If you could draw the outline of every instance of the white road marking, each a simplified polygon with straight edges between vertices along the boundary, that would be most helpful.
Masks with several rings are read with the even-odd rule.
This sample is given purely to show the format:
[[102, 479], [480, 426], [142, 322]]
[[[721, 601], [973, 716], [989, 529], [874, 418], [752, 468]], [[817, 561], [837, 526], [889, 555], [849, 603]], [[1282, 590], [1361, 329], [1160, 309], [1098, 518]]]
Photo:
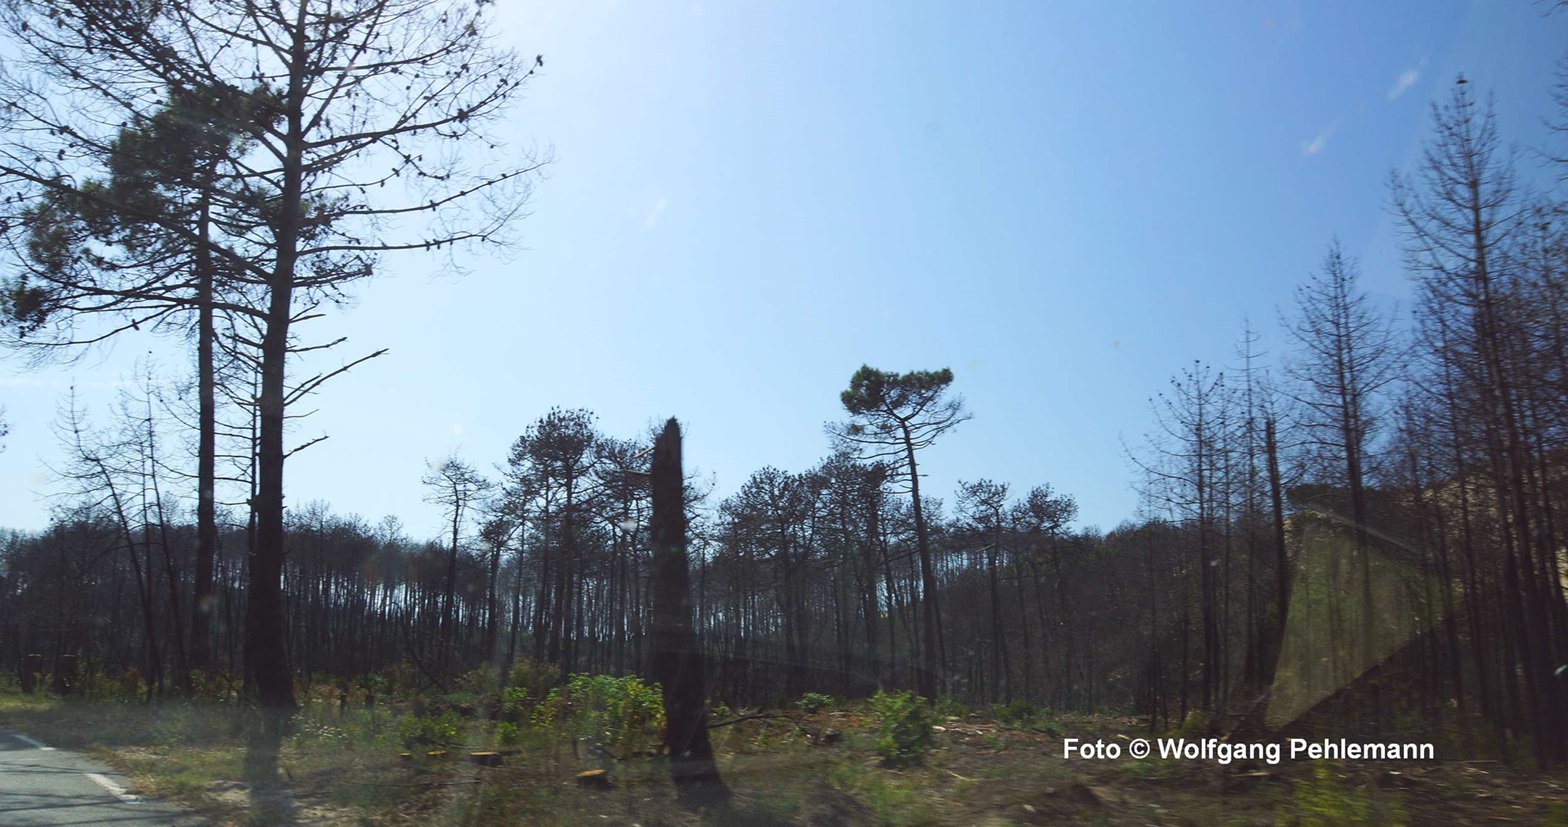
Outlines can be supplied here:
[[95, 773], [85, 773], [86, 777], [97, 783], [124, 803], [133, 803], [141, 801], [140, 796], [130, 794], [122, 787], [103, 775]]
[[18, 733], [12, 733], [13, 737], [30, 745], [42, 751], [54, 751], [55, 748], [48, 746], [41, 742], [28, 736]]

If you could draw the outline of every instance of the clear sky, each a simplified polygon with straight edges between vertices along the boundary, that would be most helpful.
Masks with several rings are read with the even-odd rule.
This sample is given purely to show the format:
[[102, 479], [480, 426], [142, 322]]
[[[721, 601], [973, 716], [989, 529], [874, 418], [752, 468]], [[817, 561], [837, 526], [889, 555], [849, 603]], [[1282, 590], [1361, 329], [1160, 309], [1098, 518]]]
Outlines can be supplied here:
[[[1136, 444], [1151, 422], [1148, 398], [1195, 358], [1227, 366], [1242, 319], [1249, 316], [1278, 354], [1277, 313], [1335, 236], [1362, 262], [1365, 286], [1392, 305], [1408, 294], [1386, 205], [1389, 170], [1409, 168], [1427, 134], [1429, 100], [1445, 95], [1458, 72], [1494, 95], [1506, 138], [1525, 148], [1546, 144], [1552, 74], [1568, 43], [1568, 17], [1527, 2], [994, 3], [498, 2], [501, 39], [546, 64], [502, 132], [514, 145], [552, 147], [555, 159], [520, 230], [526, 248], [506, 262], [472, 258], [468, 276], [435, 275], [424, 258], [389, 258], [348, 314], [318, 323], [318, 334], [348, 334], [353, 352], [391, 350], [319, 392], [291, 439], [331, 436], [288, 462], [289, 503], [320, 499], [373, 521], [395, 513], [414, 537], [436, 536], [441, 522], [419, 482], [427, 463], [454, 452], [488, 470], [529, 423], [555, 405], [593, 409], [605, 433], [629, 437], [672, 414], [687, 425], [687, 464], [714, 476], [723, 495], [763, 465], [803, 471], [827, 453], [823, 422], [842, 417], [837, 397], [861, 363], [896, 371], [951, 367], [974, 416], [924, 457], [928, 491], [948, 498], [961, 478], [1009, 481], [1017, 494], [1044, 482], [1079, 499], [1082, 523], [1110, 528], [1137, 508], [1121, 440]], [[111, 389], [150, 348], [171, 375], [185, 368], [169, 341], [144, 337], [69, 367], [27, 372], [15, 359], [0, 362], [0, 399], [12, 429], [0, 461], [0, 526], [37, 529], [47, 521], [52, 417], [73, 381], [103, 422]]]

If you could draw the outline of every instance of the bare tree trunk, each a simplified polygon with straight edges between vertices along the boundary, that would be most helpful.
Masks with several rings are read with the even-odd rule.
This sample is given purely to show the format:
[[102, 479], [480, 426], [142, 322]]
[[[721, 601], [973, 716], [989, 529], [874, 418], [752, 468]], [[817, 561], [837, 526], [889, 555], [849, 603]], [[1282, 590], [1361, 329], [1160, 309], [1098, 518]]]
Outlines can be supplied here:
[[252, 778], [274, 781], [284, 722], [297, 710], [286, 644], [285, 600], [282, 583], [285, 548], [284, 523], [284, 433], [287, 389], [285, 367], [288, 350], [303, 187], [304, 117], [306, 51], [305, 24], [307, 4], [299, 4], [290, 50], [288, 87], [286, 95], [287, 125], [281, 212], [276, 231], [277, 249], [262, 342], [257, 455], [258, 484], [253, 503], [255, 530], [247, 588], [246, 672], [257, 688], [262, 712], [262, 729], [252, 741], [247, 754], [247, 771]]
[[922, 621], [921, 640], [921, 665], [919, 679], [919, 693], [935, 703], [939, 687], [938, 674], [946, 671], [945, 646], [941, 645], [941, 626], [938, 602], [938, 587], [931, 558], [928, 528], [924, 516], [913, 444], [907, 424], [903, 432], [911, 484], [913, 511], [920, 568]]
[[207, 242], [210, 225], [210, 193], [203, 188], [196, 265], [198, 285], [198, 401], [197, 537], [191, 629], [191, 667], [206, 672], [212, 669], [210, 643], [213, 596], [213, 568], [218, 538], [215, 499], [216, 469], [216, 381], [213, 361], [215, 336], [213, 308], [214, 275], [212, 257]]
[[1265, 442], [1273, 519], [1273, 530], [1276, 559], [1277, 613], [1278, 627], [1274, 642], [1272, 656], [1276, 669], [1284, 638], [1289, 596], [1289, 573], [1285, 529], [1285, 519], [1275, 420], [1271, 418], [1265, 422]]
[[672, 417], [656, 441], [651, 468], [652, 517], [650, 527], [653, 555], [650, 587], [652, 603], [654, 645], [651, 676], [662, 686], [667, 725], [665, 736], [673, 780], [688, 806], [723, 806], [731, 795], [719, 776], [707, 732], [705, 665], [692, 625], [692, 612], [687, 555], [686, 519], [679, 424]]
[[1023, 575], [1019, 560], [1021, 550], [1015, 547], [1012, 556], [1012, 568], [1019, 613], [1019, 626], [1022, 636], [1022, 650], [1020, 654], [1022, 662], [1023, 698], [1026, 702], [1033, 703], [1034, 699], [1032, 679], [1032, 669], [1034, 645], [1031, 635], [1028, 617], [1028, 609], [1023, 581]]

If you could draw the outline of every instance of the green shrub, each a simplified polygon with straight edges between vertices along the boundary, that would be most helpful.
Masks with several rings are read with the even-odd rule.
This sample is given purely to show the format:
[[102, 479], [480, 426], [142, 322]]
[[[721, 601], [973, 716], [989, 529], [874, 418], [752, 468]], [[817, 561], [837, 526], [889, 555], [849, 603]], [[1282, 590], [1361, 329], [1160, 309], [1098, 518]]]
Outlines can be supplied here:
[[961, 718], [965, 716], [969, 713], [969, 709], [955, 699], [948, 697], [938, 699], [935, 705], [935, 713], [943, 718]]
[[1047, 720], [1035, 727], [1035, 730], [1047, 734], [1057, 737], [1064, 737], [1067, 733], [1067, 728], [1060, 722], [1053, 720]]
[[1023, 700], [1015, 700], [1006, 704], [994, 704], [989, 707], [988, 714], [995, 721], [1006, 724], [1016, 724], [1025, 723], [1034, 717], [1039, 712], [1033, 705]]
[[501, 691], [499, 701], [499, 709], [498, 720], [514, 723], [523, 723], [528, 721], [530, 712], [539, 699], [531, 697], [527, 689], [515, 686], [511, 686]]
[[572, 676], [566, 686], [553, 689], [533, 710], [534, 724], [541, 726], [560, 726], [577, 738], [588, 739], [609, 749], [613, 756], [627, 757], [661, 738], [665, 724], [661, 691], [657, 685], [644, 682], [635, 676], [618, 677], [579, 674]]
[[460, 677], [456, 684], [455, 691], [477, 697], [496, 690], [496, 668], [488, 664], [484, 664]]
[[879, 720], [878, 753], [888, 762], [895, 765], [906, 765], [920, 762], [933, 744], [932, 721], [925, 700], [907, 692], [891, 694], [878, 691], [871, 699], [871, 705]]
[[454, 711], [449, 710], [438, 716], [410, 715], [399, 721], [398, 732], [399, 740], [407, 748], [411, 749], [422, 746], [448, 746], [456, 744], [461, 740], [465, 726], [463, 718]]
[[495, 740], [498, 745], [510, 746], [517, 743], [520, 737], [521, 729], [517, 723], [506, 721], [496, 723], [495, 732]]
[[378, 748], [386, 748], [392, 745], [397, 734], [391, 724], [397, 718], [381, 707], [372, 707], [362, 710], [350, 710], [347, 714], [337, 718], [338, 725], [347, 732], [349, 740], [355, 744], [372, 745]]
[[560, 673], [559, 667], [553, 664], [524, 660], [513, 665], [508, 674], [506, 684], [510, 688], [520, 688], [526, 691], [529, 697], [540, 700], [554, 687], [559, 683]]
[[360, 688], [365, 694], [381, 698], [384, 698], [391, 693], [392, 683], [385, 675], [377, 673], [368, 673], [360, 677], [359, 683]]
[[834, 699], [828, 695], [812, 692], [806, 692], [797, 703], [797, 708], [806, 713], [815, 713], [834, 705]]
[[[116, 697], [119, 683], [110, 675], [93, 663], [84, 661], [78, 665], [78, 672], [74, 688], [74, 694], [81, 699], [96, 700]], [[40, 679], [40, 683], [43, 687], [52, 689], [52, 674], [46, 672]]]

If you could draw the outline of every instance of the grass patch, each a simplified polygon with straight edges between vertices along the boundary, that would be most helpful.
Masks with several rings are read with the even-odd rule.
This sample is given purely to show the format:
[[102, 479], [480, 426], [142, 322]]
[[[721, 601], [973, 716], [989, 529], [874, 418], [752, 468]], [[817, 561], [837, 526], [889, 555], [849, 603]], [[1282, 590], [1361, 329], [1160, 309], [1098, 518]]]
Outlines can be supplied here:
[[892, 827], [909, 827], [939, 823], [938, 817], [927, 794], [929, 784], [918, 774], [907, 775], [852, 762], [839, 762], [827, 768], [825, 775], [826, 783], [833, 789], [851, 796], [867, 808], [877, 824]]
[[1330, 827], [1334, 825], [1403, 825], [1410, 822], [1402, 798], [1396, 793], [1381, 791], [1368, 784], [1358, 785], [1352, 783], [1341, 767], [1331, 762], [1321, 761], [1315, 763], [1310, 777], [1297, 782], [1292, 791], [1291, 800], [1280, 808], [1278, 822], [1303, 827]]
[[218, 784], [242, 777], [245, 752], [239, 748], [212, 748], [196, 750], [182, 747], [155, 747], [135, 750], [123, 750], [115, 753], [117, 761], [137, 783], [142, 792], [154, 796], [175, 798], [200, 805], [204, 810], [219, 804], [212, 796]]
[[1068, 730], [1066, 726], [1055, 720], [1043, 720], [1032, 728], [1038, 732], [1060, 738], [1066, 736]]
[[1145, 757], [1147, 758], [1129, 760], [1120, 765], [1123, 771], [1131, 778], [1146, 781], [1158, 781], [1175, 777], [1176, 771], [1180, 766], [1179, 761], [1155, 757]]

